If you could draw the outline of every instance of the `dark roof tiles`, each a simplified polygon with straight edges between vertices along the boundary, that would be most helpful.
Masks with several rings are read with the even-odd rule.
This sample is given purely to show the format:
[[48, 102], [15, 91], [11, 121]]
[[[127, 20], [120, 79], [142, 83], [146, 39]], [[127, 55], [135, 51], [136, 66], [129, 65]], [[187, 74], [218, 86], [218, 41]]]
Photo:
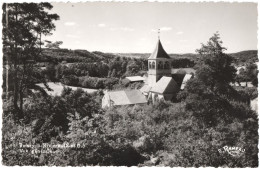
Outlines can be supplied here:
[[162, 44], [161, 43], [159, 39], [156, 46], [156, 47], [153, 53], [152, 53], [148, 59], [151, 59], [164, 58], [170, 59], [170, 57], [165, 51], [163, 48]]
[[172, 77], [168, 77], [164, 76], [152, 87], [153, 88], [149, 91], [162, 94], [174, 94], [178, 92], [179, 88], [176, 82], [175, 81]]

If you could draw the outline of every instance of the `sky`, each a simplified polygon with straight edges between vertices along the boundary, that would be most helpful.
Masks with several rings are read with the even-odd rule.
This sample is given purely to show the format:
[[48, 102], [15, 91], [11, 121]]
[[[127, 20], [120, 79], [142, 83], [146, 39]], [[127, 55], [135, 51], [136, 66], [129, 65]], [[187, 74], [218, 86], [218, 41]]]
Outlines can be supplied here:
[[211, 36], [218, 31], [223, 42], [223, 46], [227, 48], [227, 53], [231, 53], [246, 50], [257, 50], [257, 3], [230, 3], [226, 2], [216, 3], [211, 2], [197, 3], [170, 3], [144, 2], [140, 3], [120, 2], [86, 2], [84, 3], [51, 3], [54, 6], [50, 13], [56, 13], [60, 16], [60, 20], [55, 21], [56, 29], [51, 36], [47, 37], [48, 40], [55, 41], [63, 41], [61, 48], [76, 49], [82, 49], [90, 51], [96, 51], [116, 53], [151, 53], [154, 49], [158, 39], [158, 29], [160, 29], [160, 39], [164, 48], [167, 53], [195, 53], [195, 50], [201, 47], [201, 43], [206, 43]]

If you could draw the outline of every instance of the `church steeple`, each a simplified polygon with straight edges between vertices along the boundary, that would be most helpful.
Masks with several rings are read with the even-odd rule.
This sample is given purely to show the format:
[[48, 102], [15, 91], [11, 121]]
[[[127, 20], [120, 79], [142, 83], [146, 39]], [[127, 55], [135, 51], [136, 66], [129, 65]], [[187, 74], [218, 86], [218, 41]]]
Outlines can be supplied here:
[[156, 46], [155, 49], [148, 59], [148, 60], [150, 59], [165, 58], [170, 59], [169, 55], [166, 53], [161, 43], [160, 39], [159, 38]]
[[158, 41], [160, 38], [160, 29], [158, 29]]
[[171, 76], [171, 66], [170, 57], [166, 52], [163, 47], [159, 38], [159, 30], [158, 32], [158, 41], [156, 45], [155, 49], [148, 59], [148, 69], [149, 67], [148, 74], [148, 85], [152, 86], [163, 76]]

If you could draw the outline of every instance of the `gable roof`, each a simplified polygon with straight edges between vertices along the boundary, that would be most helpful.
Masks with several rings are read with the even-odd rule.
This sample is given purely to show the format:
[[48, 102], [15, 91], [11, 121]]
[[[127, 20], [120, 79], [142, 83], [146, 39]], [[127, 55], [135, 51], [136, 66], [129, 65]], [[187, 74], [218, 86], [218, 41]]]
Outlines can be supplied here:
[[241, 83], [236, 82], [234, 83], [230, 83], [231, 86], [235, 86], [248, 87], [254, 87], [252, 83], [253, 82], [239, 82]]
[[156, 46], [156, 47], [153, 53], [152, 53], [148, 59], [151, 59], [164, 58], [170, 59], [170, 57], [165, 51], [163, 48], [162, 44], [161, 43], [159, 39]]
[[145, 103], [147, 102], [146, 97], [140, 92], [142, 91], [136, 90], [126, 90], [125, 92], [131, 104], [141, 103]]
[[123, 90], [119, 91], [111, 91], [107, 92], [111, 101], [113, 102], [113, 105], [125, 105], [134, 104], [143, 103], [147, 103], [146, 97], [140, 92], [142, 91], [136, 90]]
[[152, 87], [147, 84], [146, 84], [139, 90], [143, 93], [149, 93]]
[[168, 77], [164, 76], [152, 87], [151, 92], [153, 92], [163, 94], [169, 94], [178, 93], [176, 92], [180, 89], [179, 88], [176, 82], [175, 81], [172, 77]]
[[140, 81], [144, 81], [146, 79], [144, 77], [138, 76], [130, 76], [125, 78], [129, 80], [132, 82]]

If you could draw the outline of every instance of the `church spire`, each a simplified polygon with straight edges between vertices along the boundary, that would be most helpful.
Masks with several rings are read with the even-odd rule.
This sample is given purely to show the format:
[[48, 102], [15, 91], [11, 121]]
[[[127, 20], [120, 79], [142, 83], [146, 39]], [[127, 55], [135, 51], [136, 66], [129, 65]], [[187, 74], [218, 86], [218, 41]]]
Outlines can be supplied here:
[[160, 29], [158, 29], [158, 38], [160, 41]]
[[[148, 59], [154, 59], [163, 58], [170, 59], [170, 56], [167, 54], [162, 45], [160, 39], [158, 39], [158, 41], [155, 48], [153, 52]], [[159, 38], [159, 36], [157, 37]]]

